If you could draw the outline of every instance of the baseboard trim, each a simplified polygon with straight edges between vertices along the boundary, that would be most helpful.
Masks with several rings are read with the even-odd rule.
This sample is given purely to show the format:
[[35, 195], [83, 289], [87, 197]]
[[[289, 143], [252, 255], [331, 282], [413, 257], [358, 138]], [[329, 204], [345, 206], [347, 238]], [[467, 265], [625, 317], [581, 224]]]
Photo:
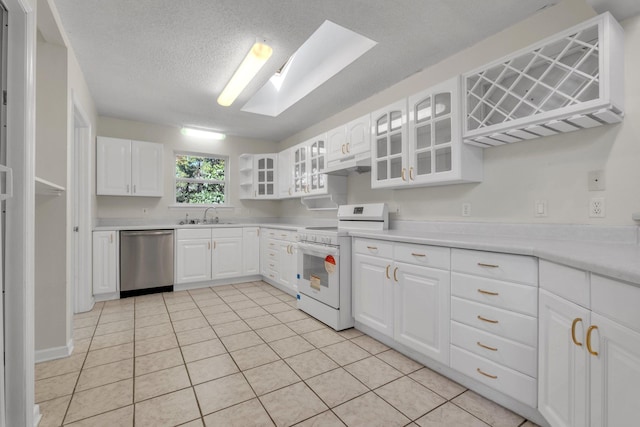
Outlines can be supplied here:
[[70, 356], [73, 352], [74, 344], [73, 339], [70, 339], [66, 346], [55, 347], [41, 350], [36, 350], [34, 355], [35, 363], [39, 363], [58, 359]]
[[38, 404], [34, 404], [33, 413], [33, 423], [34, 427], [37, 427], [42, 418], [42, 414], [41, 414], [39, 405]]

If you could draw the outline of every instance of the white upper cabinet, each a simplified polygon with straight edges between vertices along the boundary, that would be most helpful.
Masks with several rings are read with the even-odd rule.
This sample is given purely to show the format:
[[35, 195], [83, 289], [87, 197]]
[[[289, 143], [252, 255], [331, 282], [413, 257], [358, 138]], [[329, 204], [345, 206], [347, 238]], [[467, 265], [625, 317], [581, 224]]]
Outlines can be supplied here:
[[293, 195], [296, 196], [305, 195], [307, 191], [308, 179], [307, 159], [308, 155], [308, 146], [305, 144], [300, 144], [293, 148], [292, 158], [293, 170]]
[[372, 146], [371, 150], [372, 154], [371, 188], [395, 187], [400, 186], [407, 182], [407, 104], [405, 98], [371, 114]]
[[482, 150], [462, 143], [460, 124], [460, 78], [456, 77], [408, 98], [409, 111], [408, 164], [407, 185], [429, 185], [468, 182], [478, 182], [482, 180]]
[[293, 183], [292, 160], [293, 149], [290, 148], [277, 153], [277, 168], [278, 172], [277, 176], [278, 186], [277, 184], [278, 195], [278, 199], [284, 199], [293, 197]]
[[326, 190], [326, 184], [327, 176], [321, 172], [326, 166], [326, 135], [322, 135], [311, 140], [308, 144], [308, 183], [307, 194], [323, 194]]
[[278, 154], [243, 154], [239, 156], [240, 193], [240, 199], [274, 199], [278, 197], [277, 187], [278, 183], [277, 174], [277, 162]]
[[460, 78], [456, 77], [391, 105], [372, 114], [371, 136], [372, 140], [372, 188], [381, 188], [385, 187], [402, 188], [470, 182], [478, 182], [482, 180], [482, 149], [462, 143], [461, 129]]
[[[370, 124], [370, 115], [368, 114], [327, 132], [327, 164], [330, 166], [339, 162], [345, 160], [360, 156], [367, 157], [370, 155], [370, 143], [371, 139]], [[366, 153], [366, 155], [361, 154]]]
[[623, 29], [608, 12], [578, 25], [464, 75], [464, 141], [484, 147], [514, 142], [621, 121], [624, 107], [624, 86]]
[[151, 196], [156, 197], [163, 197], [163, 145], [155, 143], [127, 140], [115, 138], [98, 137], [97, 142], [97, 195]]

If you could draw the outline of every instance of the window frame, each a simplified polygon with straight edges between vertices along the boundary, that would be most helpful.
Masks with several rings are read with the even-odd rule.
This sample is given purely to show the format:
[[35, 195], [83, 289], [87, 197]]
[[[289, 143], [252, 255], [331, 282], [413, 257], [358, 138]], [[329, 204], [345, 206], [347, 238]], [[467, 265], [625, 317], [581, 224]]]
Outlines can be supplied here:
[[[230, 194], [229, 190], [230, 186], [230, 173], [231, 163], [230, 156], [212, 153], [195, 152], [187, 151], [174, 151], [173, 156], [173, 174], [173, 203], [170, 207], [196, 208], [201, 207], [216, 207], [220, 208], [231, 207], [229, 198]], [[203, 157], [211, 159], [221, 159], [225, 161], [224, 181], [218, 180], [206, 180], [190, 178], [178, 178], [176, 175], [176, 162], [178, 156], [186, 156]], [[224, 203], [186, 203], [177, 201], [177, 182], [189, 182], [213, 184], [224, 184]]]

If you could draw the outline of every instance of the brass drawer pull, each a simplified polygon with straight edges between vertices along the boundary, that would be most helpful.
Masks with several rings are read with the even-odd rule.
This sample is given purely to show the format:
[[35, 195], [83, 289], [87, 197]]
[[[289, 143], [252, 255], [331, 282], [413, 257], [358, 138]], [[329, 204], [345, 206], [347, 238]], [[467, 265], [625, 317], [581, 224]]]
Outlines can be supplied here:
[[591, 335], [593, 331], [598, 329], [598, 327], [594, 325], [593, 325], [588, 328], [586, 339], [586, 343], [587, 349], [591, 355], [596, 356], [600, 355], [599, 354], [598, 352], [593, 350], [591, 346]]
[[495, 264], [477, 263], [477, 264], [478, 266], [490, 268], [497, 268], [500, 266]]
[[389, 271], [390, 265], [387, 265], [386, 270], [386, 277], [387, 279], [391, 279], [389, 275]]
[[393, 274], [394, 278], [395, 281], [398, 282], [397, 274], [398, 268], [399, 267], [395, 267], [394, 270]]
[[377, 250], [379, 249], [375, 246], [368, 246], [366, 247], [370, 250]]
[[498, 351], [498, 349], [496, 348], [485, 345], [478, 341], [477, 344], [479, 346], [486, 349], [493, 351]]
[[582, 346], [582, 343], [578, 342], [576, 338], [575, 331], [576, 324], [579, 322], [582, 322], [582, 318], [575, 318], [572, 323], [571, 332], [571, 336], [573, 341], [575, 345], [580, 346]]
[[412, 253], [411, 254], [412, 256], [419, 257], [426, 257], [426, 254]]
[[498, 377], [496, 375], [492, 375], [484, 372], [479, 368], [477, 368], [477, 372], [489, 378], [493, 379], [497, 379]]
[[413, 167], [410, 167], [409, 170], [409, 176], [410, 180], [414, 180], [413, 173]]
[[401, 173], [401, 177], [402, 181], [406, 181], [405, 174], [405, 169], [407, 168], [402, 168]]
[[497, 292], [488, 291], [481, 289], [477, 289], [477, 292], [483, 294], [493, 296], [497, 296], [500, 294]]
[[482, 321], [494, 324], [496, 324], [500, 322], [497, 320], [488, 319], [480, 315], [478, 315], [477, 318]]

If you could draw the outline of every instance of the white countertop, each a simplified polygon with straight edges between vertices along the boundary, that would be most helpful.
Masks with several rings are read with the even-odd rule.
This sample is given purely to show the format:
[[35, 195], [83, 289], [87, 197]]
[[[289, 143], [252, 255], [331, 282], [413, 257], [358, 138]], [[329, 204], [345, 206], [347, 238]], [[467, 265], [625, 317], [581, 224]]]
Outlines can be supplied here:
[[107, 225], [94, 227], [93, 231], [110, 231], [133, 230], [137, 230], [176, 229], [221, 228], [259, 227], [261, 227], [290, 230], [297, 230], [302, 225], [273, 223], [244, 223], [240, 222], [236, 223], [232, 223], [222, 222], [224, 223], [212, 224], [188, 224], [166, 223], [145, 224], [125, 225]]
[[514, 238], [499, 236], [429, 232], [419, 232], [403, 230], [371, 231], [351, 231], [350, 236], [393, 241], [430, 245], [508, 253], [533, 256], [549, 261], [607, 276], [628, 282], [636, 286], [640, 286], [640, 245], [627, 243], [606, 243], [583, 241], [571, 241], [544, 239]]

